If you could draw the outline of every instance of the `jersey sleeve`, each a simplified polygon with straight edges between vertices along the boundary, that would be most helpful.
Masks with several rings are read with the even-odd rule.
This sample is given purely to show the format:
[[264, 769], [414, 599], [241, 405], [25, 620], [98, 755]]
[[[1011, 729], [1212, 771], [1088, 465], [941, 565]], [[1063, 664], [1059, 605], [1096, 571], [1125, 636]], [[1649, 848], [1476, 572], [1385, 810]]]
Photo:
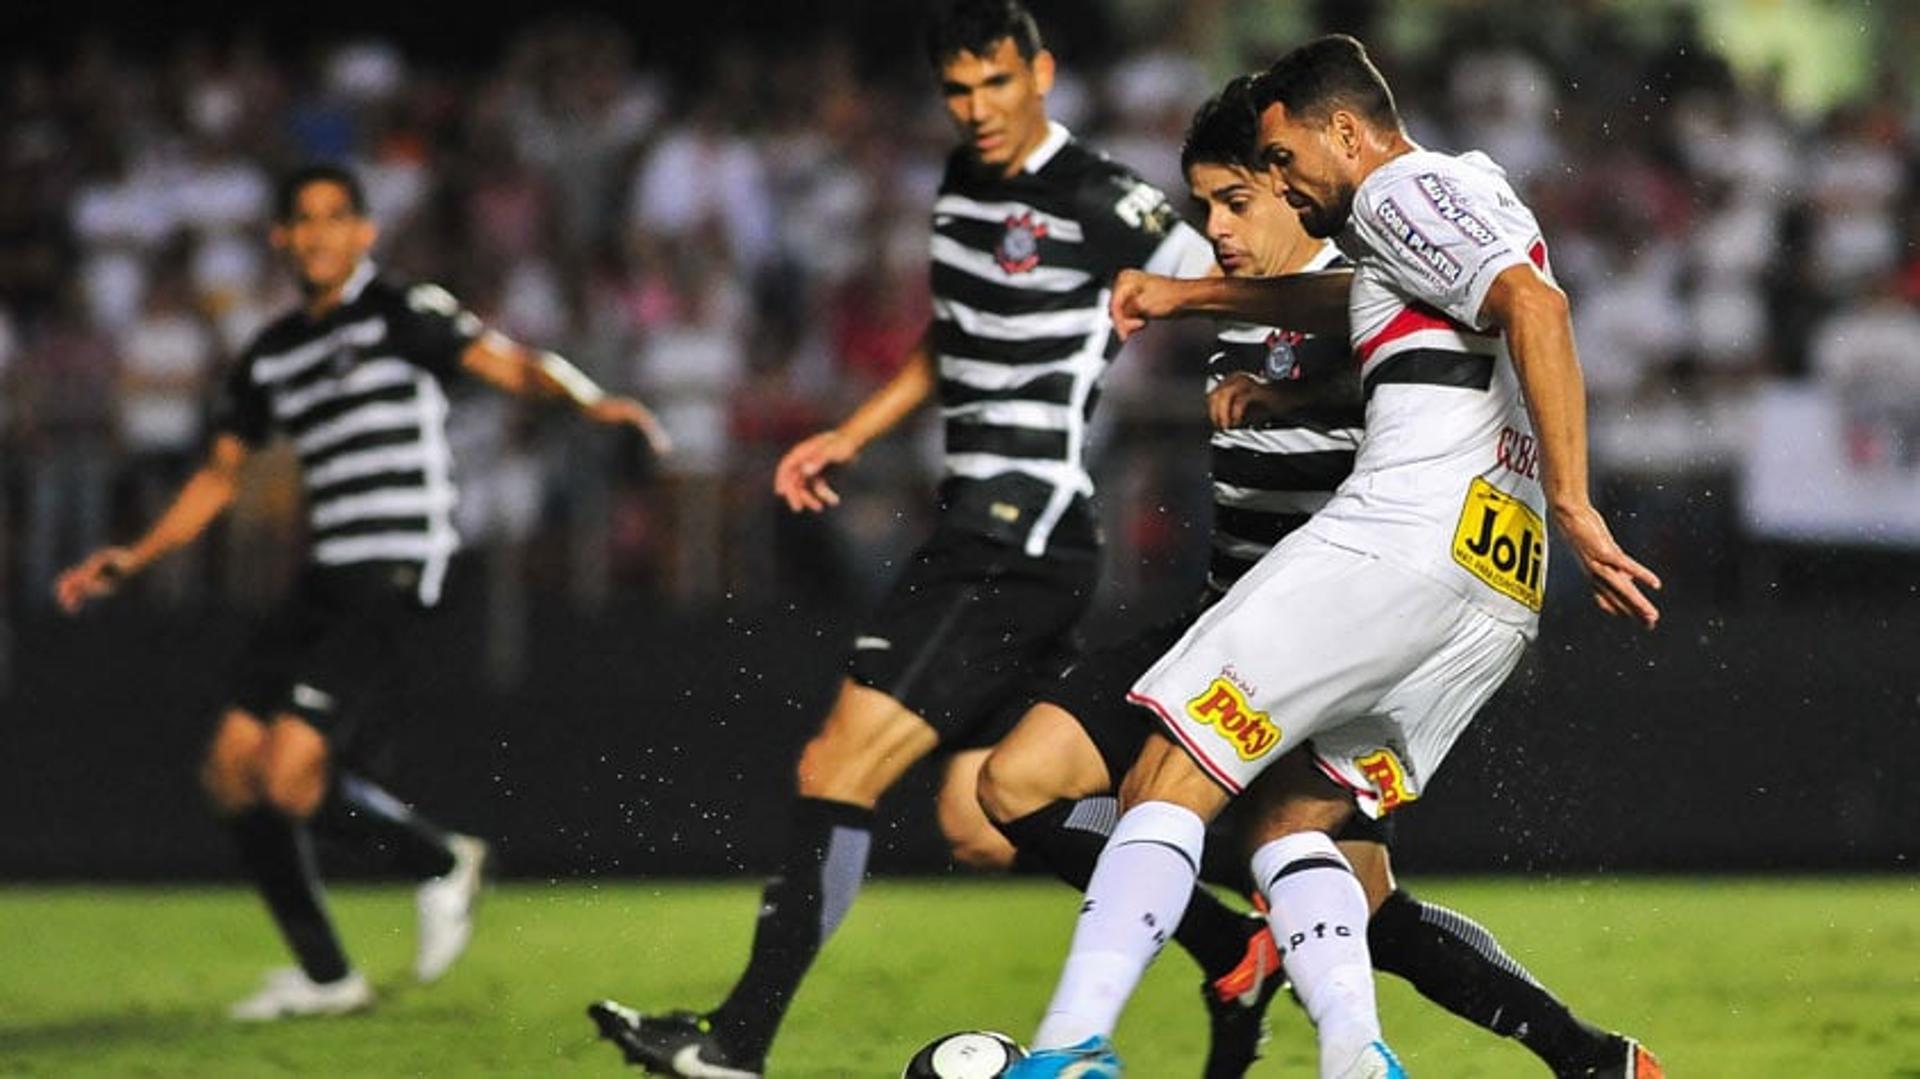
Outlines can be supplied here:
[[460, 373], [460, 360], [465, 352], [483, 333], [484, 327], [479, 318], [467, 310], [445, 289], [433, 284], [416, 284], [402, 288], [396, 312], [391, 317], [390, 340], [399, 355], [444, 379]]
[[1505, 234], [1496, 215], [1479, 206], [1475, 197], [1456, 181], [1438, 172], [1428, 171], [1400, 178], [1356, 204], [1353, 218], [1362, 237], [1394, 283], [1418, 300], [1423, 301], [1468, 327], [1486, 328], [1480, 310], [1495, 278], [1507, 268], [1528, 262], [1524, 238]]
[[235, 436], [252, 448], [258, 448], [267, 442], [272, 432], [272, 412], [266, 393], [251, 377], [253, 353], [249, 351], [241, 360], [233, 365], [215, 387], [210, 410], [209, 432], [215, 436], [226, 434]]

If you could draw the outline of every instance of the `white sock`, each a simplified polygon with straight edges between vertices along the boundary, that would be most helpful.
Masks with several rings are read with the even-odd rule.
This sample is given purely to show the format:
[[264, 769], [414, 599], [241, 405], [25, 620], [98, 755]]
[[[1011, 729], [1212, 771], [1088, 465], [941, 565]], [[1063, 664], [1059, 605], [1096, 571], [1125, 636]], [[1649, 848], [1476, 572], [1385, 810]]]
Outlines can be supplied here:
[[1179, 924], [1196, 882], [1205, 835], [1205, 822], [1190, 810], [1166, 802], [1146, 802], [1122, 815], [1094, 869], [1060, 981], [1032, 1045], [1038, 1050], [1074, 1046], [1095, 1035], [1111, 1035], [1123, 1007], [1149, 964]]
[[1269, 921], [1289, 979], [1317, 1028], [1323, 1077], [1346, 1062], [1358, 1048], [1381, 1038], [1366, 934], [1368, 911], [1364, 891], [1344, 857], [1327, 835], [1316, 831], [1291, 834], [1263, 845], [1252, 857], [1253, 877], [1270, 903]]

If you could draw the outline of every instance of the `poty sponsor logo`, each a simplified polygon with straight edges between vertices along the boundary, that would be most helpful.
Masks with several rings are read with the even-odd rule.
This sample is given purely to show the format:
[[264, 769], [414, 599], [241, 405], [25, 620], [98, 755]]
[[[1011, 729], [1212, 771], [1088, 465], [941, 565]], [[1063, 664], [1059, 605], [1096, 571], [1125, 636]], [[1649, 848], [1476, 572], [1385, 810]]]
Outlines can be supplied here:
[[1378, 795], [1381, 812], [1385, 813], [1417, 798], [1417, 794], [1411, 792], [1403, 766], [1392, 751], [1384, 748], [1356, 758], [1353, 762]]
[[1393, 200], [1385, 199], [1379, 206], [1377, 214], [1381, 221], [1411, 254], [1440, 279], [1449, 284], [1457, 282], [1462, 272], [1461, 265], [1417, 230]]
[[1224, 673], [1214, 679], [1206, 690], [1186, 703], [1187, 714], [1198, 723], [1215, 727], [1232, 746], [1242, 760], [1251, 761], [1267, 755], [1278, 743], [1282, 734], [1266, 713], [1254, 710], [1239, 686]]
[[1415, 180], [1422, 192], [1440, 215], [1458, 228], [1464, 234], [1481, 246], [1488, 246], [1497, 242], [1498, 236], [1471, 213], [1459, 204], [1450, 186], [1433, 173], [1419, 175]]

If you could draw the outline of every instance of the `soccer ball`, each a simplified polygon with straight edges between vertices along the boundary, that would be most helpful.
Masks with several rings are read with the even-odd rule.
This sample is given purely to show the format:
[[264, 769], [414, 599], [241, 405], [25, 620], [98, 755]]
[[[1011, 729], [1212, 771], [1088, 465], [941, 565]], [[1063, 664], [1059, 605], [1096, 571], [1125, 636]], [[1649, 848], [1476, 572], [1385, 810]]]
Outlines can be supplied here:
[[1015, 1061], [1026, 1058], [1028, 1054], [1017, 1042], [1003, 1034], [991, 1031], [963, 1031], [945, 1035], [930, 1042], [916, 1053], [903, 1071], [901, 1079], [990, 1079], [1003, 1075]]

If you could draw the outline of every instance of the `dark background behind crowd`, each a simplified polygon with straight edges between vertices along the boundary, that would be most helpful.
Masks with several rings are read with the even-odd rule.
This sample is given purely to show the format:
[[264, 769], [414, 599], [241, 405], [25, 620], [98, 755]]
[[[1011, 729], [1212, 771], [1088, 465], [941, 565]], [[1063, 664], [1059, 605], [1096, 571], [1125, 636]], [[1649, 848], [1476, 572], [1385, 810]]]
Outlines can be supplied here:
[[[841, 636], [927, 523], [939, 449], [932, 417], [870, 452], [846, 478], [849, 501], [823, 520], [777, 510], [769, 479], [780, 451], [837, 418], [891, 373], [925, 322], [928, 211], [950, 138], [919, 43], [917, 4], [588, 5], [480, 18], [398, 5], [237, 15], [216, 4], [168, 5], [118, 22], [31, 2], [6, 14], [0, 72], [0, 808], [100, 831], [59, 769], [142, 769], [134, 783], [181, 812], [179, 848], [193, 838], [187, 770], [244, 621], [280, 596], [300, 558], [299, 492], [290, 456], [267, 454], [223, 528], [141, 580], [128, 601], [73, 623], [52, 611], [51, 577], [98, 544], [130, 540], [162, 508], [204, 449], [210, 388], [248, 336], [295, 298], [265, 243], [275, 176], [312, 159], [351, 162], [367, 184], [387, 269], [444, 285], [495, 327], [566, 354], [606, 386], [639, 394], [660, 412], [680, 451], [656, 462], [636, 444], [479, 391], [456, 406], [462, 530], [475, 550], [442, 668], [420, 679], [409, 739], [465, 746], [411, 794], [477, 810], [536, 869], [735, 869], [757, 856], [742, 828], [829, 686]], [[1920, 19], [1899, 4], [1444, 4], [1035, 1], [1063, 71], [1052, 114], [1179, 198], [1178, 143], [1193, 108], [1223, 81], [1320, 29], [1350, 30], [1370, 42], [1423, 145], [1487, 151], [1506, 166], [1544, 222], [1587, 370], [1596, 487], [1623, 543], [1669, 579], [1669, 624], [1651, 641], [1596, 625], [1566, 567], [1537, 654], [1433, 800], [1435, 864], [1846, 865], [1911, 864], [1915, 820], [1875, 777], [1889, 746], [1913, 746], [1920, 690], [1905, 658], [1920, 633], [1920, 98]], [[1207, 501], [1199, 371], [1208, 335], [1199, 325], [1159, 329], [1124, 353], [1105, 386], [1097, 464], [1110, 545], [1098, 639], [1189, 594], [1204, 567]], [[182, 851], [109, 836], [87, 854], [12, 835], [0, 866], [37, 874], [178, 871]], [[1582, 837], [1554, 834], [1620, 778], [1664, 773], [1654, 800]], [[1798, 794], [1766, 778], [1798, 736], [1824, 769]], [[1667, 789], [1699, 769], [1722, 783], [1711, 815]], [[900, 865], [931, 861], [923, 832], [898, 837]], [[619, 812], [620, 827], [594, 826], [583, 806]], [[1462, 839], [1453, 821], [1506, 820]]]

